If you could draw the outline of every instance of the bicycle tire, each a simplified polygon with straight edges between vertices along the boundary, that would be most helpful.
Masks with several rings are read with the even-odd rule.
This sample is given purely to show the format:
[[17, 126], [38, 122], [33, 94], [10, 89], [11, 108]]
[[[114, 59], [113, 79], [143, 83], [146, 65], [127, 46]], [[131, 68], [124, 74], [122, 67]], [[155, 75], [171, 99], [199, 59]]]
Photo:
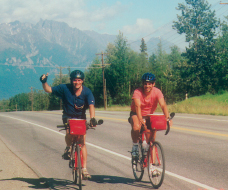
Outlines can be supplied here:
[[78, 182], [79, 190], [83, 189], [82, 188], [82, 173], [81, 160], [80, 147], [78, 144], [76, 148], [77, 150], [77, 166], [78, 174], [79, 182], [78, 180], [79, 184]]
[[[155, 189], [159, 188], [162, 184], [164, 179], [165, 173], [165, 161], [164, 152], [161, 144], [160, 143], [155, 141], [149, 148], [148, 157], [148, 174], [150, 181], [152, 185]], [[151, 162], [153, 164], [153, 168], [150, 167]], [[155, 156], [154, 154], [155, 152]]]
[[142, 178], [144, 173], [143, 160], [142, 144], [140, 143], [138, 147], [139, 147], [139, 155], [137, 159], [133, 159], [132, 157], [132, 166], [133, 174], [135, 178], [136, 181], [141, 181]]
[[74, 145], [72, 145], [71, 161], [70, 162], [72, 163], [70, 163], [72, 166], [72, 170], [73, 180], [74, 184], [77, 184], [77, 176], [78, 178], [77, 174], [77, 170], [76, 166], [77, 164], [77, 160], [75, 163], [75, 158], [77, 158], [77, 154], [76, 156], [77, 152], [75, 151], [76, 149], [75, 143]]

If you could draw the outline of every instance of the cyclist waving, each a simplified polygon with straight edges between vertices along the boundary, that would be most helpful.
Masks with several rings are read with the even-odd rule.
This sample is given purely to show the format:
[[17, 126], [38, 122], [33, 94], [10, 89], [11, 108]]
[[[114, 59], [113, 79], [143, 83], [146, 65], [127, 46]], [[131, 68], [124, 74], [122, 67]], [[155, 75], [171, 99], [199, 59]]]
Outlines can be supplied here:
[[[83, 87], [84, 77], [84, 73], [79, 70], [75, 70], [70, 73], [70, 78], [71, 84], [61, 84], [54, 87], [50, 87], [47, 82], [48, 74], [45, 74], [40, 77], [44, 91], [48, 93], [51, 93], [59, 97], [63, 100], [63, 112], [62, 119], [64, 124], [67, 123], [67, 119], [69, 118], [86, 119], [85, 111], [89, 108], [90, 117], [90, 121], [92, 126], [96, 126], [95, 114], [95, 110], [94, 106], [95, 102], [94, 97], [90, 89], [84, 86]], [[86, 168], [87, 156], [87, 151], [85, 143], [85, 134], [81, 140], [82, 142], [82, 151], [83, 159], [82, 174], [84, 179], [90, 179], [91, 177]], [[66, 144], [66, 148], [62, 157], [67, 160], [71, 159], [70, 158], [70, 149], [72, 138], [73, 137], [69, 134], [69, 130], [66, 130], [66, 134], [65, 138]]]
[[[133, 159], [137, 157], [138, 155], [138, 141], [141, 128], [141, 126], [144, 126], [144, 129], [147, 129], [145, 118], [146, 115], [154, 113], [157, 107], [158, 102], [168, 122], [169, 118], [169, 114], [167, 106], [162, 93], [159, 89], [155, 87], [155, 81], [156, 79], [154, 74], [150, 73], [144, 73], [142, 77], [142, 81], [143, 87], [141, 87], [135, 90], [132, 97], [132, 100], [130, 116], [130, 121], [132, 128], [131, 135], [133, 143], [132, 151], [132, 155]], [[156, 133], [155, 131], [151, 136], [147, 135], [147, 141], [148, 143], [148, 139], [153, 138], [155, 141]]]

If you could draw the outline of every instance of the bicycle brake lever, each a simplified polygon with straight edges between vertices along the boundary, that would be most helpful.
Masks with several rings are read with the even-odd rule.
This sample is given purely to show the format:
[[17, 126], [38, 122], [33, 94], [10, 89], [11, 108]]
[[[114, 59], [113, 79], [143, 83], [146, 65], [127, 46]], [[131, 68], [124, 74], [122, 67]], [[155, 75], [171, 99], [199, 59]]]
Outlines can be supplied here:
[[170, 129], [169, 121], [167, 121], [167, 127], [165, 135], [167, 135], [169, 133]]
[[167, 135], [169, 133], [170, 129], [169, 121], [172, 120], [175, 115], [175, 113], [173, 111], [170, 115], [170, 118], [168, 122], [167, 120], [167, 129], [165, 135]]

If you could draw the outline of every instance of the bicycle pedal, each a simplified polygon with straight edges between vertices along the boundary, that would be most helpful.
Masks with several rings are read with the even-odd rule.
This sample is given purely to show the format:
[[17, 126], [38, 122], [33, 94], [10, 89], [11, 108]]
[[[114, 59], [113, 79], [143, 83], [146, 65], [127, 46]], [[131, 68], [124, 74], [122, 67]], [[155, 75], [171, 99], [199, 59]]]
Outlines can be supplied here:
[[73, 161], [69, 161], [69, 168], [73, 168]]

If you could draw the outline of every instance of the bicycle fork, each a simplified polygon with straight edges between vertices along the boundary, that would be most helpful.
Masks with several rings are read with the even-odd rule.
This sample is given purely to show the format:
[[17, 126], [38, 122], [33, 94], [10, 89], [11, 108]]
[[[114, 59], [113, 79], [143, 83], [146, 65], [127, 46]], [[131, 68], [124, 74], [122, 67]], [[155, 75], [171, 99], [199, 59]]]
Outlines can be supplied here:
[[[77, 170], [78, 168], [78, 157], [76, 147], [75, 148], [75, 166], [74, 170]], [[81, 148], [81, 145], [79, 145], [80, 151], [80, 156], [81, 160], [80, 158], [81, 162], [81, 168], [83, 165], [83, 160]]]
[[151, 145], [149, 147], [149, 149], [148, 149], [146, 154], [143, 154], [142, 160], [143, 162], [143, 166], [144, 168], [148, 166], [148, 162], [149, 158], [150, 155], [151, 164], [153, 164], [154, 165], [156, 161], [156, 159], [157, 157], [158, 165], [161, 165], [161, 162], [159, 158], [158, 151], [156, 146], [153, 146], [152, 142]]

